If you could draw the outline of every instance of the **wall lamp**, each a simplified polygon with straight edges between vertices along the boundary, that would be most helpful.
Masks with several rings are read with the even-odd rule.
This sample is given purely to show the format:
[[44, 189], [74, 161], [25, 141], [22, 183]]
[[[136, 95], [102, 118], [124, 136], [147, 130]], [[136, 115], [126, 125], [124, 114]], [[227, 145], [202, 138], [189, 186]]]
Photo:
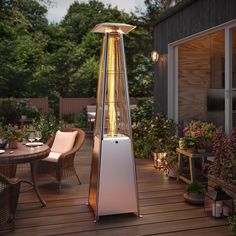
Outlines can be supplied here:
[[156, 51], [152, 51], [151, 54], [151, 58], [154, 64], [155, 63], [159, 60], [159, 53]]

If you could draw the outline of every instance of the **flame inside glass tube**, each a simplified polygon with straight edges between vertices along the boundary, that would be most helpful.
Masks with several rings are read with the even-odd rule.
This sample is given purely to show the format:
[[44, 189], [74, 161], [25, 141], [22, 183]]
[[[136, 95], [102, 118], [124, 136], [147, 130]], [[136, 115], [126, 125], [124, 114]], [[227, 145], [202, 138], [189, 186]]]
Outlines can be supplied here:
[[119, 68], [117, 68], [119, 64], [118, 59], [119, 61], [119, 37], [117, 37], [118, 33], [119, 32], [113, 32], [115, 33], [110, 33], [110, 35], [108, 43], [108, 61], [107, 82], [107, 95], [108, 115], [108, 135], [113, 137], [117, 135], [117, 117], [116, 90], [117, 82], [119, 82], [115, 80], [120, 79], [116, 76], [119, 74]]

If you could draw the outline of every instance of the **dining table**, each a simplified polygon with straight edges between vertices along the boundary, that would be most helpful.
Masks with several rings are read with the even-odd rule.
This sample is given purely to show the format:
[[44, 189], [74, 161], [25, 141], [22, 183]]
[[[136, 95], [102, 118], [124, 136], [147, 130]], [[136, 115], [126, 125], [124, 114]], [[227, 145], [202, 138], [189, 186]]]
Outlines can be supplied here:
[[30, 163], [31, 181], [32, 186], [38, 198], [42, 205], [42, 206], [46, 206], [46, 202], [43, 198], [39, 191], [36, 177], [37, 163], [44, 158], [45, 158], [49, 155], [50, 151], [50, 150], [49, 146], [45, 144], [39, 143], [39, 145], [35, 145], [34, 143], [28, 145], [21, 143], [20, 142], [17, 149], [9, 149], [1, 150], [0, 155], [0, 165], [16, 165], [26, 163]]

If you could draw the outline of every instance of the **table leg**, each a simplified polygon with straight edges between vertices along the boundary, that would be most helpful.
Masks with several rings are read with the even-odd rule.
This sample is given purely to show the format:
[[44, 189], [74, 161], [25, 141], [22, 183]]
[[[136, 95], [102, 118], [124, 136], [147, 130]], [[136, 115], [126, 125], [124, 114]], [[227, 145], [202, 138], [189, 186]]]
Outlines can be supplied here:
[[33, 186], [34, 189], [36, 194], [42, 205], [44, 208], [46, 205], [46, 203], [39, 191], [36, 180], [36, 172], [38, 161], [32, 161], [34, 162], [30, 162], [31, 171], [31, 175]]
[[179, 176], [182, 174], [183, 166], [183, 161], [182, 156], [179, 152], [178, 157], [178, 167], [177, 176], [177, 180], [179, 180]]
[[192, 184], [195, 180], [195, 169], [194, 162], [194, 158], [189, 158], [190, 172], [190, 176], [191, 182]]

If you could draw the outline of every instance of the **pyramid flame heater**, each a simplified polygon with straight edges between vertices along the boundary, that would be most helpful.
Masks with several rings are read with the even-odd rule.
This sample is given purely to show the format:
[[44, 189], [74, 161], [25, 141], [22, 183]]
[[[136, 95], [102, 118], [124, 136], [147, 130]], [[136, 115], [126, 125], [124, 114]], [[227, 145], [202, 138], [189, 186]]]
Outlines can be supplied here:
[[126, 213], [132, 213], [139, 214], [137, 186], [136, 170], [133, 151], [131, 124], [128, 86], [125, 57], [123, 38], [123, 34], [126, 34], [135, 28], [135, 26], [125, 24], [111, 23], [97, 24], [91, 32], [104, 33], [103, 46], [100, 62], [99, 78], [97, 92], [97, 101], [96, 118], [94, 134], [94, 142], [91, 169], [88, 202], [94, 212], [96, 221], [100, 216]]

